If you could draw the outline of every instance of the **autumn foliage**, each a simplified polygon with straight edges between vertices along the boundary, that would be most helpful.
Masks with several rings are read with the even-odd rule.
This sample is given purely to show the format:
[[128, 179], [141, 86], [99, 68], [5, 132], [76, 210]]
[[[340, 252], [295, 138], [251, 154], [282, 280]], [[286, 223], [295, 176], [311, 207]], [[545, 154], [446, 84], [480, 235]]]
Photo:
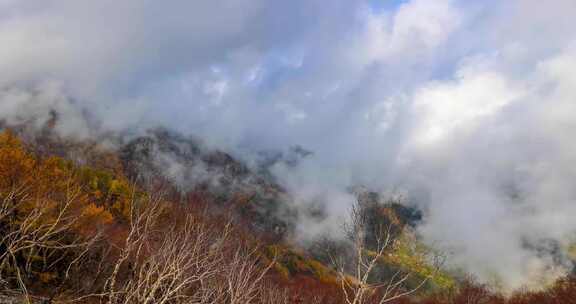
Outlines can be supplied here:
[[[381, 260], [392, 265], [413, 265], [399, 273], [401, 277], [417, 279], [416, 286], [432, 283], [445, 288], [439, 290], [403, 289], [394, 284], [391, 295], [381, 296], [390, 286], [375, 284], [372, 280], [354, 279], [342, 269], [314, 259], [308, 254], [285, 243], [247, 229], [245, 223], [251, 219], [239, 216], [249, 214], [217, 203], [217, 198], [203, 191], [192, 192], [184, 196], [164, 183], [143, 186], [129, 181], [122, 173], [121, 165], [111, 160], [98, 165], [103, 159], [114, 160], [113, 154], [96, 155], [90, 166], [47, 153], [39, 153], [8, 130], [0, 133], [0, 302], [5, 295], [24, 302], [129, 304], [134, 303], [270, 303], [337, 303], [506, 304], [576, 304], [576, 280], [567, 277], [546, 291], [518, 293], [508, 297], [501, 296], [485, 286], [466, 281], [455, 285], [444, 276], [431, 276], [428, 268], [424, 267], [405, 248], [410, 241], [401, 239], [388, 241], [379, 249], [370, 247], [371, 238], [364, 236], [355, 256], [361, 262], [371, 258], [377, 265]], [[238, 198], [238, 209], [249, 204], [241, 193], [229, 195]]]
[[[0, 137], [0, 250], [0, 293], [14, 295], [30, 302], [38, 298], [56, 302], [73, 300], [78, 302], [135, 303], [310, 303], [295, 285], [277, 273], [279, 257], [263, 243], [237, 225], [230, 214], [211, 208], [201, 196], [192, 195], [186, 203], [170, 201], [170, 190], [151, 192], [143, 191], [116, 172], [78, 165], [61, 157], [46, 155], [40, 157], [32, 152], [12, 132], [1, 132]], [[324, 293], [315, 293], [315, 298]]]

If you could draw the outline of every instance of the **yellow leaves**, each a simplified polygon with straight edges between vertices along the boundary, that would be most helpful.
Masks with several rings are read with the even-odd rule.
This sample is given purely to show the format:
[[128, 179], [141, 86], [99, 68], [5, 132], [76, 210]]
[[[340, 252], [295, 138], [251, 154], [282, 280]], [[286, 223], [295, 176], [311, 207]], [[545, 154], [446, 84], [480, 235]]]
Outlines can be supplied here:
[[99, 207], [94, 204], [95, 203], [91, 203], [86, 207], [84, 208], [82, 216], [89, 219], [93, 222], [96, 222], [102, 224], [108, 224], [112, 222], [113, 220], [112, 214], [104, 209], [103, 207]]
[[130, 218], [131, 207], [132, 201], [130, 198], [130, 187], [125, 179], [113, 179], [108, 186], [108, 192], [112, 200], [112, 208], [117, 214], [122, 216], [126, 219]]
[[129, 219], [130, 217], [131, 206], [130, 205], [131, 202], [127, 200], [116, 200], [112, 206], [112, 210], [116, 213], [114, 214], [120, 215], [126, 219]]
[[104, 208], [93, 203], [89, 203], [88, 205], [84, 207], [80, 215], [79, 214], [80, 219], [76, 228], [81, 234], [85, 235], [89, 235], [95, 233], [102, 227], [113, 223], [114, 219], [111, 213]]
[[38, 166], [34, 171], [35, 178], [34, 179], [34, 187], [38, 194], [39, 195], [44, 197], [55, 193], [64, 193], [73, 186], [78, 184], [75, 179], [71, 164], [59, 157], [49, 157], [40, 161]]
[[116, 179], [115, 179], [111, 181], [109, 187], [110, 192], [116, 194], [121, 192], [122, 190], [122, 186], [120, 181]]
[[324, 283], [335, 284], [339, 281], [335, 273], [335, 272], [316, 260], [308, 258], [289, 249], [279, 245], [271, 245], [266, 247], [266, 252], [264, 253], [268, 256], [276, 256], [277, 258], [274, 268], [281, 276], [287, 279], [294, 275], [303, 274], [309, 274]]
[[6, 131], [0, 133], [0, 187], [13, 187], [30, 177], [30, 173], [36, 164], [35, 160], [24, 148], [19, 139], [10, 132]]
[[129, 218], [131, 206], [129, 196], [129, 186], [125, 179], [121, 177], [116, 177], [109, 172], [86, 167], [78, 169], [79, 180], [86, 185], [86, 192], [93, 201], [85, 210], [85, 214], [90, 215], [98, 214], [96, 221], [102, 224], [106, 224], [110, 223], [114, 220], [114, 216], [121, 216], [125, 218]]
[[426, 257], [430, 250], [413, 238], [405, 234], [396, 241], [392, 249], [383, 259], [383, 263], [391, 264], [410, 271], [421, 277], [429, 277], [432, 283], [441, 288], [450, 288], [454, 286], [455, 282], [453, 278], [446, 273], [436, 269]]
[[323, 264], [315, 260], [308, 260], [308, 265], [315, 275], [321, 282], [331, 284], [337, 284], [338, 281], [336, 276], [334, 272]]
[[264, 264], [268, 264], [273, 262], [273, 268], [277, 274], [278, 274], [284, 279], [288, 280], [290, 277], [290, 273], [289, 269], [284, 266], [281, 262], [275, 259], [275, 257], [281, 257], [281, 248], [277, 245], [270, 245], [265, 247], [264, 248], [264, 253], [263, 257], [264, 261]]
[[91, 195], [102, 203], [108, 203], [114, 205], [116, 200], [128, 197], [130, 193], [130, 187], [126, 179], [120, 176], [115, 176], [111, 173], [106, 171], [93, 169], [88, 167], [83, 167], [78, 170], [81, 181], [86, 184]]
[[53, 156], [47, 158], [42, 161], [38, 169], [39, 172], [46, 178], [51, 179], [52, 182], [59, 182], [64, 181], [69, 178], [72, 174], [72, 169], [70, 164], [66, 161], [58, 157]]
[[287, 280], [288, 279], [290, 278], [290, 272], [286, 267], [281, 264], [277, 262], [275, 262], [273, 268], [282, 278]]
[[14, 136], [12, 132], [8, 131], [4, 131], [0, 133], [0, 148], [10, 147], [13, 148], [21, 148], [22, 144], [20, 140], [15, 136]]
[[51, 219], [66, 205], [68, 216], [79, 217], [74, 227], [83, 233], [90, 229], [97, 229], [98, 226], [113, 223], [115, 215], [128, 218], [130, 214], [131, 204], [131, 188], [127, 180], [122, 176], [115, 175], [111, 172], [88, 167], [75, 166], [72, 162], [55, 156], [38, 159], [28, 152], [20, 140], [9, 131], [0, 132], [0, 199], [16, 187], [26, 187], [26, 199], [13, 200], [18, 214], [24, 216], [32, 212], [39, 212], [43, 215], [38, 218], [38, 224], [50, 223]]

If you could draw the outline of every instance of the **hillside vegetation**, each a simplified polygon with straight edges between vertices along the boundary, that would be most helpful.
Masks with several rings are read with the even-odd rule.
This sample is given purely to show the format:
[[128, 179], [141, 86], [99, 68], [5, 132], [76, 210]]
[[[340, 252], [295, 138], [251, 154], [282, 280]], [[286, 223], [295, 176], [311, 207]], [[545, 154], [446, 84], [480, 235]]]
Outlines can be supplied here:
[[[366, 303], [575, 303], [576, 283], [570, 277], [544, 292], [519, 294], [508, 298], [492, 293], [486, 287], [455, 278], [441, 269], [443, 257], [422, 245], [411, 232], [410, 213], [394, 202], [383, 203], [360, 196], [340, 240], [320, 240], [312, 246], [304, 247], [291, 242], [291, 219], [298, 217], [298, 211], [286, 204], [288, 194], [264, 175], [254, 173], [225, 153], [203, 151], [180, 138], [165, 142], [169, 136], [153, 136], [130, 141], [118, 152], [104, 149], [94, 143], [72, 142], [52, 137], [23, 141], [14, 132], [5, 130], [0, 136], [0, 302], [27, 303]], [[160, 173], [154, 160], [159, 154], [176, 158], [192, 169], [218, 172], [218, 182], [203, 180], [192, 185], [183, 185]]]

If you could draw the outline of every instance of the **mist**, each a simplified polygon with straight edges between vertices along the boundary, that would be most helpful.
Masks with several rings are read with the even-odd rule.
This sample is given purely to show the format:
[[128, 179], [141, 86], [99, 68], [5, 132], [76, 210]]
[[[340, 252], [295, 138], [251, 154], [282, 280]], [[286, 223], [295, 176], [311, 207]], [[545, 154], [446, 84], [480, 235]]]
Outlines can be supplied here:
[[401, 1], [274, 1], [252, 0], [170, 1], [124, 0], [79, 1], [67, 0], [30, 1], [0, 0], [0, 119], [12, 123], [33, 122], [39, 126], [50, 119], [50, 111], [56, 111], [62, 118], [57, 130], [63, 135], [86, 139], [98, 132], [120, 132], [160, 126], [195, 136], [250, 163], [258, 151], [284, 151], [297, 144], [314, 153], [294, 166], [277, 165], [270, 170], [301, 206], [319, 202], [325, 206], [328, 218], [322, 222], [301, 221], [299, 229], [305, 238], [335, 230], [355, 198], [346, 190], [355, 185], [405, 194], [407, 203], [423, 209], [423, 222], [416, 228], [424, 241], [449, 252], [451, 266], [465, 268], [483, 281], [513, 288], [545, 282], [569, 271], [572, 265], [560, 252], [573, 244], [576, 233], [576, 143], [572, 138], [576, 131], [576, 3], [571, 0], [538, 1], [532, 0], [490, 1], [413, 0]]

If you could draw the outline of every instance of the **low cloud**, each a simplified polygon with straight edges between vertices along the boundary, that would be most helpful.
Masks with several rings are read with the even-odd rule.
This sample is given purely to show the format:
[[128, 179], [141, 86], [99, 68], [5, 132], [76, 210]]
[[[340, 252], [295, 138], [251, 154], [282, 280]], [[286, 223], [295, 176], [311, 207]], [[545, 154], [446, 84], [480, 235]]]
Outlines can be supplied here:
[[[570, 0], [555, 0], [545, 6], [536, 0], [490, 1], [411, 0], [397, 1], [383, 8], [370, 1], [292, 1], [284, 3], [264, 1], [176, 1], [165, 3], [142, 0], [77, 2], [69, 0], [34, 2], [0, 0], [0, 120], [15, 123], [34, 121], [40, 125], [49, 120], [51, 109], [61, 115], [60, 134], [83, 138], [93, 135], [95, 125], [102, 131], [122, 131], [162, 126], [202, 138], [208, 145], [221, 148], [251, 163], [256, 152], [264, 150], [285, 150], [298, 144], [314, 153], [296, 166], [272, 168], [279, 182], [297, 198], [297, 204], [323, 204], [328, 215], [324, 223], [304, 221], [299, 230], [319, 233], [337, 226], [353, 200], [347, 189], [357, 184], [384, 191], [397, 190], [406, 193], [409, 202], [425, 211], [422, 224], [417, 228], [425, 241], [451, 251], [453, 265], [464, 268], [487, 282], [498, 281], [509, 289], [555, 277], [572, 267], [560, 252], [574, 241], [576, 208], [575, 173], [576, 144], [570, 137], [576, 130], [576, 72], [575, 26], [576, 4]], [[171, 174], [183, 175], [178, 166]]]

